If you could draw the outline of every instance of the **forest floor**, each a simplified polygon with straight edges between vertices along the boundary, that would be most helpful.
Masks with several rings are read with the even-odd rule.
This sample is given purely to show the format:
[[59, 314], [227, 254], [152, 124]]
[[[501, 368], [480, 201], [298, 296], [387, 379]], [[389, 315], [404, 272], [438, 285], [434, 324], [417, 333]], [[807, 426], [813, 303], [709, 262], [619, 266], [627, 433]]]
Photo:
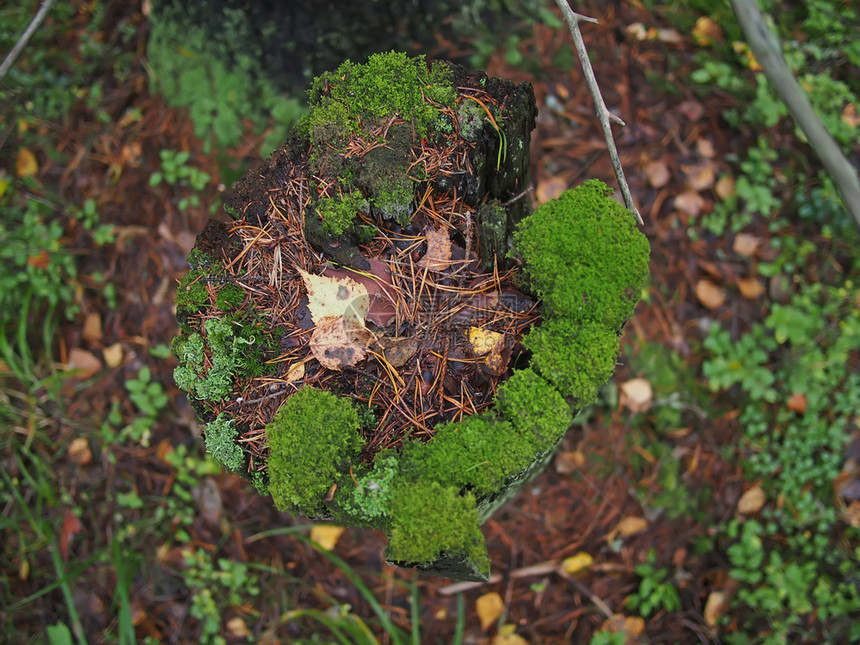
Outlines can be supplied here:
[[[173, 300], [188, 252], [237, 171], [259, 163], [256, 151], [264, 136], [249, 133], [237, 148], [206, 153], [189, 117], [150, 92], [145, 63], [146, 18], [137, 17], [137, 35], [127, 47], [135, 59], [127, 78], [101, 78], [100, 121], [84, 100], [58, 124], [43, 124], [46, 149], [36, 150], [34, 179], [77, 205], [94, 198], [101, 221], [113, 225], [114, 239], [98, 247], [81, 246], [90, 237], [73, 225], [64, 242], [78, 254], [78, 314], [58, 328], [54, 361], [80, 368], [59, 385], [60, 405], [34, 394], [34, 413], [11, 429], [22, 438], [36, 436], [17, 457], [4, 440], [3, 466], [15, 481], [45, 480], [57, 493], [42, 501], [31, 491], [18, 500], [42, 515], [56, 532], [39, 537], [40, 518], [12, 527], [7, 503], [3, 566], [8, 642], [30, 642], [55, 622], [78, 626], [89, 642], [114, 642], [126, 619], [139, 639], [170, 643], [212, 641], [218, 632], [229, 642], [295, 642], [321, 632], [322, 617], [359, 616], [386, 642], [371, 606], [344, 568], [280, 527], [298, 531], [306, 522], [277, 511], [248, 484], [204, 463], [197, 421], [184, 395], [172, 383], [175, 359], [164, 351], [177, 331]], [[618, 148], [652, 248], [650, 287], [625, 330], [618, 370], [594, 407], [581, 415], [551, 466], [484, 526], [494, 577], [484, 585], [420, 576], [385, 565], [383, 534], [347, 529], [332, 549], [369, 588], [394, 622], [409, 630], [411, 585], [418, 586], [422, 642], [453, 642], [461, 599], [466, 643], [586, 643], [615, 616], [627, 616], [630, 642], [719, 643], [721, 630], [731, 631], [732, 615], [716, 626], [733, 590], [725, 548], [698, 548], [739, 513], [738, 502], [756, 483], [744, 479], [739, 409], [726, 394], [717, 399], [702, 374], [703, 340], [714, 321], [737, 336], [763, 317], [771, 301], [782, 301], [785, 284], [756, 273], [757, 262], [773, 256], [772, 232], [764, 221], [754, 221], [739, 235], [688, 234], [688, 229], [721, 198], [718, 178], [733, 169], [727, 160], [756, 145], [759, 132], [731, 129], [721, 116], [737, 101], [727, 92], [701, 92], [690, 79], [697, 45], [659, 16], [626, 2], [591, 4], [601, 23], [583, 26], [594, 69], [609, 108], [628, 123], [615, 131]], [[531, 143], [535, 205], [591, 177], [616, 185], [579, 65], [561, 71], [548, 63], [537, 76], [509, 64], [501, 51], [487, 65], [488, 74], [533, 83], [540, 112]], [[190, 165], [211, 176], [200, 191], [185, 182], [150, 184], [151, 175], [162, 168], [161, 150], [188, 151]], [[539, 25], [521, 47], [546, 62], [573, 46], [566, 30]], [[652, 563], [656, 582], [677, 589], [677, 605], [668, 597], [646, 613], [624, 603], [641, 588], [644, 564]], [[578, 574], [560, 564], [582, 552], [592, 559]], [[44, 474], [23, 468], [20, 454], [51, 465]], [[86, 25], [83, 16], [57, 45], [74, 43]], [[637, 39], [637, 23], [662, 28], [658, 35]], [[219, 567], [238, 576], [235, 585], [218, 576]], [[494, 593], [502, 600], [498, 611], [487, 610]], [[217, 562], [248, 563], [248, 570]], [[303, 617], [285, 611], [313, 610]], [[22, 170], [2, 162], [9, 174]]]

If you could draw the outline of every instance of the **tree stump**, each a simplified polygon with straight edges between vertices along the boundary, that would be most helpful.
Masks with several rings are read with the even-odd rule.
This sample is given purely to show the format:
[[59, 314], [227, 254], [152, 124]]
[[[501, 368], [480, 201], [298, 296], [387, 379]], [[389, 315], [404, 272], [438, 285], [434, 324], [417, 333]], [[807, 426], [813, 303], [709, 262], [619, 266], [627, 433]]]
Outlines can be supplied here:
[[537, 112], [532, 88], [449, 65], [393, 53], [372, 56], [364, 66], [348, 63], [316, 79], [310, 93], [310, 112], [283, 147], [238, 182], [224, 205], [233, 222], [209, 222], [189, 257], [190, 270], [176, 294], [180, 333], [172, 347], [180, 362], [174, 377], [203, 421], [207, 450], [229, 468], [248, 478], [282, 510], [348, 525], [383, 529], [390, 539], [386, 557], [393, 563], [461, 579], [487, 579], [489, 562], [479, 525], [526, 481], [545, 466], [578, 409], [591, 402], [614, 368], [621, 326], [632, 313], [647, 274], [648, 245], [631, 216], [600, 182], [590, 182], [532, 213], [529, 195], [529, 143]]

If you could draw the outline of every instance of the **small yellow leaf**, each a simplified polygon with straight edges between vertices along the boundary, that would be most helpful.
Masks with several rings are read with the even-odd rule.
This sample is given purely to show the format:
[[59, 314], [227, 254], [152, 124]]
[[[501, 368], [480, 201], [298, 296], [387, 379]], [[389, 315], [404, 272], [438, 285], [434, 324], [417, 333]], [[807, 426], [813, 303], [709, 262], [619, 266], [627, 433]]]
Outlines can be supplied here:
[[737, 509], [740, 514], [750, 514], [758, 512], [763, 506], [766, 500], [764, 492], [760, 486], [755, 486], [744, 492], [739, 501]]
[[320, 545], [320, 547], [327, 551], [331, 551], [337, 543], [345, 528], [339, 526], [327, 524], [317, 524], [312, 527], [310, 531], [310, 539]]
[[477, 327], [470, 327], [468, 331], [468, 339], [474, 350], [476, 355], [481, 356], [489, 353], [503, 341], [503, 334], [489, 330], [482, 329]]
[[17, 176], [22, 178], [31, 176], [37, 173], [39, 168], [38, 163], [34, 154], [31, 150], [25, 147], [19, 149], [17, 154], [15, 167]]
[[857, 107], [854, 103], [848, 102], [842, 112], [842, 120], [851, 127], [855, 128], [860, 127], [860, 116], [858, 113]]
[[573, 575], [590, 567], [593, 562], [593, 557], [587, 552], [581, 551], [570, 557], [563, 560], [561, 564], [561, 570], [570, 575]]
[[705, 206], [705, 202], [699, 193], [691, 189], [687, 189], [675, 197], [674, 204], [676, 209], [691, 216], [695, 216], [699, 215]]
[[287, 384], [300, 380], [305, 376], [305, 361], [303, 361], [291, 364], [287, 371], [285, 378]]
[[19, 580], [26, 581], [29, 577], [30, 571], [30, 567], [29, 560], [25, 557], [23, 557], [19, 569]]
[[105, 362], [110, 368], [117, 368], [122, 362], [124, 354], [122, 344], [118, 342], [111, 345], [103, 349], [102, 352]]
[[717, 309], [725, 303], [726, 298], [725, 291], [707, 279], [701, 279], [696, 283], [695, 290], [696, 295], [702, 305], [710, 309]]
[[645, 529], [649, 526], [648, 522], [645, 518], [636, 516], [628, 516], [619, 521], [615, 528], [608, 534], [607, 539], [612, 542], [617, 536], [626, 537], [639, 532]]
[[712, 44], [723, 37], [719, 27], [710, 17], [702, 16], [697, 20], [692, 32], [692, 34], [698, 45], [704, 47]]
[[82, 379], [87, 379], [98, 373], [102, 367], [101, 361], [94, 355], [90, 352], [79, 348], [73, 348], [69, 353], [69, 358], [67, 368], [76, 372], [75, 377]]
[[481, 623], [481, 629], [485, 631], [500, 618], [504, 611], [505, 607], [502, 597], [496, 592], [491, 592], [481, 596], [476, 599], [476, 611]]
[[228, 620], [226, 624], [227, 628], [232, 635], [237, 638], [246, 638], [251, 635], [244, 620], [237, 616]]
[[83, 338], [89, 342], [97, 343], [101, 341], [103, 337], [102, 324], [101, 316], [97, 313], [94, 312], [87, 315], [85, 319], [82, 334]]
[[715, 627], [720, 617], [724, 615], [728, 608], [728, 599], [725, 593], [721, 591], [712, 591], [709, 595], [707, 599], [703, 614], [704, 620], [707, 626], [711, 627]]
[[68, 452], [69, 458], [75, 463], [79, 465], [84, 465], [90, 463], [93, 457], [90, 449], [88, 440], [83, 437], [77, 437], [70, 442]]
[[514, 625], [506, 624], [499, 629], [499, 633], [491, 640], [491, 645], [529, 645], [529, 642], [522, 637], [515, 633], [516, 626]]
[[757, 250], [761, 242], [761, 238], [752, 234], [744, 233], [737, 233], [733, 242], [733, 248], [734, 252], [743, 257], [751, 257]]
[[725, 200], [735, 195], [735, 180], [729, 175], [722, 175], [717, 181], [714, 188], [715, 193], [720, 199]]
[[738, 279], [738, 286], [741, 293], [746, 299], [757, 299], [765, 293], [765, 287], [759, 280], [752, 278]]
[[650, 185], [655, 188], [660, 188], [666, 185], [669, 181], [671, 177], [668, 167], [665, 161], [661, 160], [652, 160], [645, 164], [644, 171]]

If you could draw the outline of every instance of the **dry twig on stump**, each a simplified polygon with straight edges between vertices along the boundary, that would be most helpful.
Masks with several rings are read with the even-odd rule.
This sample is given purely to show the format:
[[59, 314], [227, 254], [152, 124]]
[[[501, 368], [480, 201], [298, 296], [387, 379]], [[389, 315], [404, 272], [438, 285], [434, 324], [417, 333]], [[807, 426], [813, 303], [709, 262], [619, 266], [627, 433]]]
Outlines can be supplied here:
[[632, 211], [640, 225], [644, 224], [641, 215], [635, 205], [628, 185], [626, 181], [612, 133], [610, 121], [625, 125], [623, 121], [608, 110], [603, 99], [592, 68], [579, 27], [579, 22], [599, 23], [596, 19], [573, 12], [570, 8], [566, 0], [555, 0], [562, 12], [563, 17], [569, 28], [574, 41], [575, 48], [583, 69], [587, 85], [595, 103], [596, 114], [600, 122], [615, 174], [627, 208]]

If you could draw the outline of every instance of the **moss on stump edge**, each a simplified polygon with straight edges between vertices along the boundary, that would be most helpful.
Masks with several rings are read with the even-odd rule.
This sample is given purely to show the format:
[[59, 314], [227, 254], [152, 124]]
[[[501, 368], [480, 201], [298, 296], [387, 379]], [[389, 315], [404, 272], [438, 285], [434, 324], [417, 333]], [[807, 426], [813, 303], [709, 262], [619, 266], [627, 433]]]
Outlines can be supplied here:
[[[176, 308], [181, 330], [172, 347], [179, 361], [175, 377], [203, 421], [207, 450], [229, 469], [249, 479], [282, 510], [351, 526], [381, 529], [390, 537], [386, 558], [395, 564], [467, 580], [487, 579], [490, 563], [479, 525], [522, 484], [544, 468], [579, 409], [590, 404], [614, 370], [621, 329], [637, 303], [648, 275], [649, 245], [629, 212], [618, 204], [605, 184], [592, 180], [529, 213], [527, 198], [509, 204], [528, 184], [528, 135], [534, 124], [534, 112], [514, 118], [481, 92], [487, 86], [534, 109], [532, 90], [477, 75], [464, 80], [462, 70], [393, 53], [374, 57], [365, 66], [349, 63], [317, 80], [311, 91], [311, 111], [289, 144], [238, 184], [227, 205], [235, 225], [210, 224], [189, 258], [192, 269], [179, 285]], [[368, 338], [364, 361], [326, 368], [306, 346], [319, 327], [299, 277], [272, 288], [252, 258], [277, 243], [282, 275], [294, 265], [311, 274], [363, 281], [371, 289], [370, 305], [345, 327], [354, 358], [356, 338]], [[409, 333], [410, 328], [443, 329], [443, 325], [401, 320], [385, 301], [398, 288], [396, 265], [416, 261], [435, 282], [466, 287], [448, 338], [460, 343], [441, 364], [439, 345]], [[409, 382], [412, 389], [455, 387], [459, 379], [486, 387], [490, 396], [471, 395], [476, 413], [433, 412], [434, 423], [418, 422], [401, 436], [381, 441], [379, 433], [398, 413], [375, 405], [384, 377], [395, 391]], [[458, 148], [473, 160], [458, 184], [418, 154], [435, 141], [440, 149]], [[525, 157], [503, 159], [500, 129], [509, 129], [507, 139], [524, 143]], [[298, 199], [277, 201], [272, 187], [298, 184]], [[471, 287], [504, 272], [506, 281], [496, 293]], [[427, 209], [427, 199], [448, 205], [448, 224]], [[470, 81], [488, 109], [457, 94]], [[324, 264], [292, 244], [296, 239], [309, 242]], [[404, 249], [392, 246], [389, 264], [379, 249], [402, 237]], [[272, 240], [248, 253], [248, 237], [257, 245], [261, 231]], [[271, 312], [288, 310], [292, 301], [289, 326]], [[474, 277], [464, 279], [454, 262], [461, 262]], [[362, 164], [351, 151], [363, 145]], [[416, 360], [426, 371], [408, 372]], [[257, 196], [272, 195], [271, 206]]]

